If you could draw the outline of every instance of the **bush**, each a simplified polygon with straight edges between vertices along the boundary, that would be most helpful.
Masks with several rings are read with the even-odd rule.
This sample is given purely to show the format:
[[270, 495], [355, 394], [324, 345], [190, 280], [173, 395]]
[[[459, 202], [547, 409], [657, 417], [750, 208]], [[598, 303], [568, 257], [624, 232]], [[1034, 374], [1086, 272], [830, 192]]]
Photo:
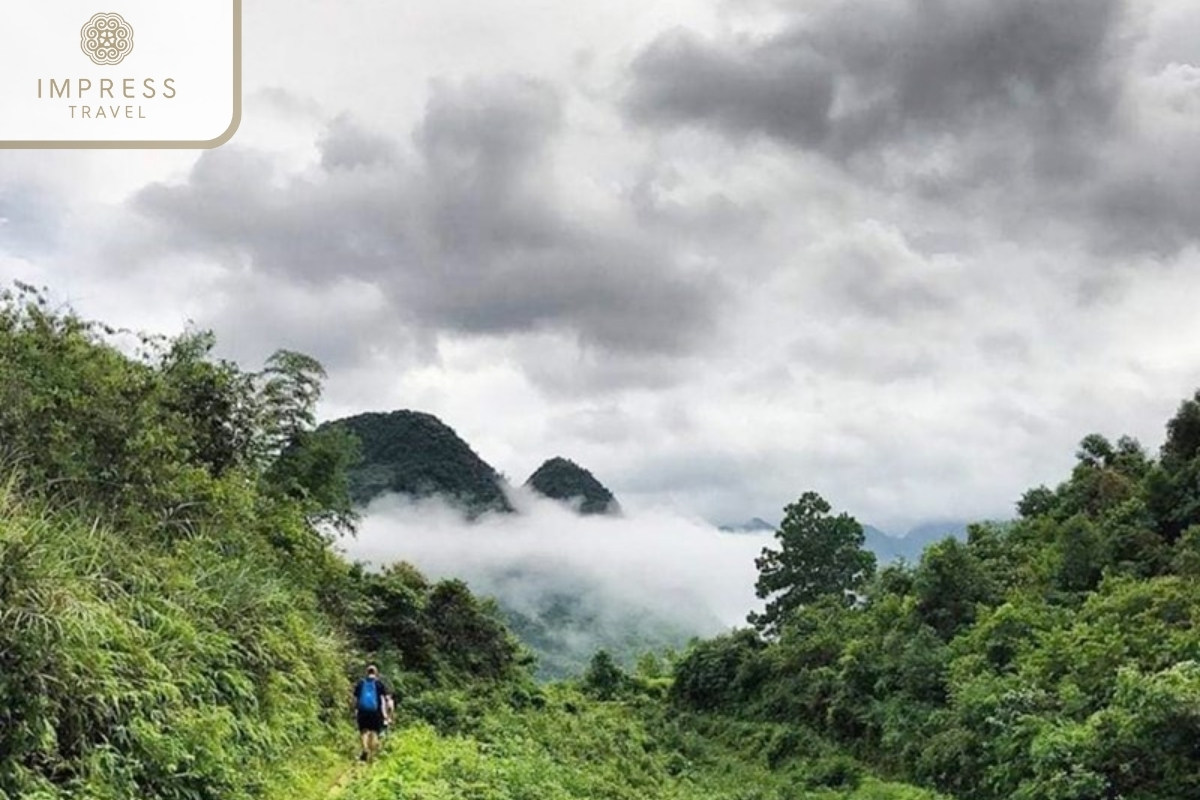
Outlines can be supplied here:
[[615, 662], [610, 654], [606, 651], [600, 649], [593, 657], [583, 678], [582, 686], [585, 693], [597, 699], [604, 700], [612, 700], [625, 691], [630, 686], [630, 678]]
[[698, 710], [712, 710], [732, 705], [747, 698], [756, 687], [758, 657], [766, 645], [752, 629], [743, 629], [733, 633], [695, 644], [675, 666], [671, 697], [676, 703]]
[[805, 768], [804, 774], [804, 784], [811, 788], [823, 788], [856, 789], [862, 782], [864, 773], [862, 767], [852, 759], [845, 756], [836, 755], [819, 759]]

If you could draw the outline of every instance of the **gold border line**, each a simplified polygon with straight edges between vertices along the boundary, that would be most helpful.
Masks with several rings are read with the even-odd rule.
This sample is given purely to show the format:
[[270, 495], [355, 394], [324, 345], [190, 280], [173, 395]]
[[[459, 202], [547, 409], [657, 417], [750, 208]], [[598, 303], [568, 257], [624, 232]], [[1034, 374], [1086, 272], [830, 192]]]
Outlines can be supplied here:
[[99, 141], [73, 140], [17, 141], [0, 140], [0, 149], [212, 149], [227, 143], [235, 134], [240, 126], [242, 114], [242, 0], [232, 0], [234, 17], [233, 66], [233, 91], [234, 105], [231, 123], [224, 133], [214, 139], [186, 141], [180, 140], [129, 140]]

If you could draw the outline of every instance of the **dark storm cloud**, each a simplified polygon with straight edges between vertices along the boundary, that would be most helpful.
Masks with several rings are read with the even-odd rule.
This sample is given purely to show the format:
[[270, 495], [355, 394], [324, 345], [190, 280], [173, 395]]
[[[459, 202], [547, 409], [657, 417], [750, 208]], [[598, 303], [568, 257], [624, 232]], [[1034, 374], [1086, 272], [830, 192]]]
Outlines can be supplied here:
[[639, 57], [633, 68], [637, 82], [629, 106], [635, 118], [648, 121], [705, 122], [735, 134], [760, 132], [806, 145], [818, 145], [827, 137], [834, 94], [833, 65], [804, 43], [792, 48], [776, 42], [738, 47], [707, 43], [683, 30], [663, 36]]
[[922, 274], [924, 265], [917, 260], [902, 246], [877, 233], [861, 233], [861, 239], [841, 248], [827, 258], [829, 272], [823, 288], [831, 298], [836, 298], [838, 306], [847, 311], [895, 323], [910, 321], [915, 317], [925, 317], [951, 310], [956, 303], [952, 293], [938, 284], [939, 274]]
[[705, 124], [733, 134], [759, 133], [839, 156], [908, 136], [952, 133], [958, 128], [1017, 113], [1047, 131], [1106, 122], [1120, 93], [1113, 58], [1121, 7], [1118, 0], [1013, 0], [1001, 3], [978, 0], [876, 0], [872, 2], [826, 4], [797, 13], [795, 21], [772, 36], [713, 42], [682, 31], [662, 36], [635, 60], [628, 106], [633, 117], [652, 122]]
[[1200, 226], [1200, 211], [1195, 202], [1196, 189], [1200, 184], [1200, 155], [1193, 149], [1187, 152], [1163, 153], [1157, 163], [1123, 171], [1105, 178], [1093, 196], [1089, 198], [1090, 210], [1098, 221], [1096, 237], [1097, 249], [1103, 252], [1145, 251], [1161, 257], [1168, 257], [1196, 239]]
[[318, 140], [319, 161], [309, 172], [283, 172], [262, 154], [230, 146], [203, 154], [184, 183], [147, 186], [134, 199], [135, 210], [152, 223], [154, 241], [146, 247], [200, 253], [225, 265], [318, 289], [348, 278], [374, 286], [387, 300], [379, 312], [381, 326], [405, 325], [408, 335], [451, 333], [501, 335], [548, 331], [568, 335], [584, 346], [634, 355], [684, 352], [713, 330], [716, 287], [708, 277], [687, 272], [676, 264], [669, 245], [643, 235], [629, 222], [574, 218], [567, 210], [571, 198], [552, 168], [555, 141], [564, 121], [561, 99], [550, 85], [525, 79], [507, 78], [457, 85], [437, 84], [408, 149], [398, 140], [362, 128], [346, 117], [335, 118]]
[[956, 207], [987, 220], [999, 237], [1058, 237], [1064, 223], [1095, 258], [1091, 267], [1099, 271], [1118, 259], [1147, 254], [1168, 258], [1200, 237], [1200, 218], [1190, 201], [1200, 170], [1194, 146], [1198, 91], [1193, 64], [1200, 63], [1200, 46], [1172, 56], [1184, 60], [1165, 64], [1145, 37], [1149, 8], [1126, 0], [902, 0], [806, 4], [771, 34], [706, 38], [681, 30], [662, 35], [633, 60], [624, 107], [629, 118], [657, 128], [701, 127], [742, 143], [754, 136], [817, 154], [843, 166], [859, 183], [905, 194], [912, 208], [922, 202], [942, 210]]

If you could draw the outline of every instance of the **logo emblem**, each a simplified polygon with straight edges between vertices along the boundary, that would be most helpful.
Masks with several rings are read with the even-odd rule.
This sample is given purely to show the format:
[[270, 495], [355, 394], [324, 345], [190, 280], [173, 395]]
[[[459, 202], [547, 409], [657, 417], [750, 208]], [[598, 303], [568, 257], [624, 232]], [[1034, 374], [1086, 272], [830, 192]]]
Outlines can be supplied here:
[[133, 50], [133, 28], [117, 13], [96, 13], [83, 27], [81, 33], [81, 48], [96, 65], [117, 65]]

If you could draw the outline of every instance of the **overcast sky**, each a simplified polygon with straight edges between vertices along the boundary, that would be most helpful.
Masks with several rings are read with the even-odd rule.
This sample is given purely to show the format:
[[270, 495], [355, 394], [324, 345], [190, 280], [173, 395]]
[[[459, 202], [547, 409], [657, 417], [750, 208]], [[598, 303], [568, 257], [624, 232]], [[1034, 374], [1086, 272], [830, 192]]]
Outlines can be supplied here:
[[519, 483], [545, 458], [561, 454], [587, 465], [628, 507], [669, 506], [719, 522], [780, 515], [783, 505], [810, 488], [864, 521], [897, 531], [920, 519], [1005, 516], [1026, 487], [1063, 478], [1085, 433], [1132, 434], [1157, 449], [1166, 419], [1200, 384], [1200, 141], [1200, 5], [1184, 0], [886, 0], [779, 2], [768, 0], [515, 0], [502, 4], [465, 0], [255, 0], [245, 8], [245, 117], [233, 142], [210, 152], [0, 151], [0, 277], [41, 283], [88, 315], [149, 330], [178, 331], [189, 322], [218, 331], [224, 352], [255, 368], [276, 347], [299, 348], [323, 360], [330, 374], [322, 416], [410, 407], [438, 414], [497, 468]]

